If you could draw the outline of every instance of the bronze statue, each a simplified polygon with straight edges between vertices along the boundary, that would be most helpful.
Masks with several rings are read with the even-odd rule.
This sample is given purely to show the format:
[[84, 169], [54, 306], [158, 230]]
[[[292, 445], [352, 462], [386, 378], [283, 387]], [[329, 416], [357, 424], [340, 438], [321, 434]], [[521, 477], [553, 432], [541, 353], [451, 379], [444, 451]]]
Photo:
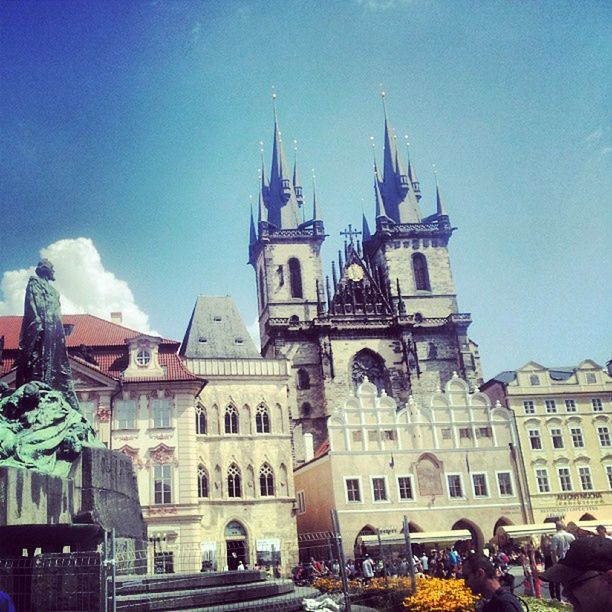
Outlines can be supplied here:
[[36, 269], [36, 276], [30, 277], [26, 290], [24, 309], [20, 338], [20, 350], [17, 365], [16, 388], [32, 381], [44, 382], [52, 389], [63, 392], [66, 399], [75, 410], [80, 411], [74, 388], [70, 366], [66, 349], [64, 329], [61, 315], [59, 294], [49, 281], [55, 281], [53, 264], [48, 259], [41, 259]]
[[27, 284], [16, 377], [16, 390], [11, 392], [4, 388], [0, 389], [0, 464], [33, 469], [66, 477], [72, 463], [84, 446], [102, 446], [90, 425], [80, 412], [65, 344], [65, 337], [60, 308], [59, 293], [49, 284], [54, 278], [53, 264], [43, 258], [36, 269], [36, 276], [32, 276]]

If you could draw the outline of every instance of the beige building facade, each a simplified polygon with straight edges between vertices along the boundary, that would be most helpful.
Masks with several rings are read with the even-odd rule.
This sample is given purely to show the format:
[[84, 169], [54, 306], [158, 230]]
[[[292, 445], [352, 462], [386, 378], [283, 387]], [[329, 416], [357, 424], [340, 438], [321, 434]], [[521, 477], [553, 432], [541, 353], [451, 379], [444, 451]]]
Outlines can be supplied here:
[[574, 367], [552, 369], [531, 361], [516, 371], [503, 372], [485, 383], [481, 389], [494, 401], [501, 401], [513, 414], [517, 426], [527, 488], [529, 510], [534, 522], [539, 523], [559, 519], [569, 522], [596, 520], [609, 523], [612, 519], [612, 380], [609, 372], [591, 360], [586, 360]]
[[[279, 563], [286, 571], [297, 557], [297, 544], [287, 386], [287, 362], [265, 360], [258, 355], [230, 298], [199, 298], [183, 344], [139, 333], [121, 326], [118, 316], [114, 323], [86, 315], [63, 316], [70, 362], [81, 409], [105, 445], [132, 458], [150, 546], [148, 560], [150, 572], [234, 568], [240, 560], [249, 566]], [[4, 349], [0, 358], [0, 380], [13, 386], [21, 317], [0, 317], [0, 337], [4, 337]], [[215, 357], [192, 348], [191, 340], [218, 355], [221, 346], [224, 357]], [[201, 322], [202, 303], [209, 319]]]
[[345, 554], [350, 557], [359, 555], [359, 537], [364, 535], [401, 533], [404, 514], [408, 519], [411, 532], [440, 532], [467, 528], [471, 534], [473, 546], [480, 548], [491, 539], [499, 525], [520, 524], [526, 520], [522, 504], [522, 484], [515, 451], [516, 440], [510, 411], [500, 405], [492, 406], [488, 397], [480, 392], [471, 392], [467, 383], [454, 374], [441, 391], [430, 394], [426, 401], [409, 401], [406, 407], [399, 409], [395, 400], [367, 381], [358, 386], [355, 394], [334, 410], [328, 421], [329, 445], [319, 450], [314, 458], [297, 468], [295, 472], [298, 530], [301, 535], [331, 530], [330, 510], [337, 509]]

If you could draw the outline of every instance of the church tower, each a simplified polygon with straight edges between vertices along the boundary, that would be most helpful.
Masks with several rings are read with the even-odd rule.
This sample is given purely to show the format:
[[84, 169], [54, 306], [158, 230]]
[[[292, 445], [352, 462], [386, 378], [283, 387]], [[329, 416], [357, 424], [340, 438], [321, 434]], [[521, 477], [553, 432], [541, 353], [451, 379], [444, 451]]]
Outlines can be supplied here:
[[327, 440], [327, 417], [347, 400], [365, 377], [377, 386], [379, 393], [392, 396], [401, 407], [442, 387], [456, 373], [474, 386], [480, 383], [480, 369], [476, 345], [466, 336], [471, 316], [458, 311], [456, 292], [451, 272], [448, 246], [453, 230], [437, 186], [435, 212], [423, 218], [420, 208], [422, 197], [416, 173], [410, 160], [404, 165], [385, 108], [383, 176], [374, 162], [375, 232], [371, 233], [364, 214], [361, 233], [348, 226], [344, 248], [331, 266], [331, 277], [323, 277], [320, 252], [325, 236], [315, 193], [311, 220], [299, 222], [303, 196], [296, 167], [291, 174], [285, 159], [282, 139], [275, 112], [272, 164], [269, 181], [262, 169], [257, 225], [251, 215], [249, 261], [256, 273], [262, 355], [290, 360], [294, 382], [289, 398], [294, 426], [295, 461], [308, 460], [308, 444], [300, 449], [301, 434], [311, 434], [315, 448]]
[[288, 327], [312, 321], [316, 318], [320, 307], [322, 271], [320, 249], [325, 237], [324, 229], [315, 192], [313, 196], [312, 217], [305, 222], [303, 194], [296, 161], [292, 172], [287, 162], [275, 105], [272, 160], [269, 181], [262, 162], [257, 225], [251, 212], [249, 262], [255, 270], [257, 290], [260, 334], [263, 356], [276, 357], [285, 355], [283, 336]]

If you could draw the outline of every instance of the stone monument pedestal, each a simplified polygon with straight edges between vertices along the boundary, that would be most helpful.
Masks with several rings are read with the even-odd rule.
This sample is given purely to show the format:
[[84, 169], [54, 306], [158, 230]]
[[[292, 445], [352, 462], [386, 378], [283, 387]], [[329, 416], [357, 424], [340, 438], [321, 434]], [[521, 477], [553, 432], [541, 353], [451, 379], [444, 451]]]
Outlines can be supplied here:
[[[102, 601], [105, 578], [103, 543], [105, 532], [115, 531], [115, 551], [121, 555], [123, 573], [138, 574], [146, 573], [147, 533], [140, 506], [136, 480], [131, 459], [124, 454], [103, 448], [86, 447], [72, 465], [69, 476], [65, 478], [17, 467], [0, 466], [0, 557], [6, 560], [0, 573], [0, 589], [8, 591], [23, 609], [45, 611], [56, 609], [53, 603], [61, 594], [60, 610], [82, 610], [84, 592], [90, 602]], [[71, 552], [63, 552], [68, 546]], [[38, 548], [41, 554], [34, 556]]]

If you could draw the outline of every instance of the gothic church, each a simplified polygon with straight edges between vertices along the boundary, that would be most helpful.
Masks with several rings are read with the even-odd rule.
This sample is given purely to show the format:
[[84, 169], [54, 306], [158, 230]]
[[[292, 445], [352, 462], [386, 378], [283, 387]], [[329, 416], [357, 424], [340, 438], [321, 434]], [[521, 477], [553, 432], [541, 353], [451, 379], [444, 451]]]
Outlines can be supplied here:
[[264, 358], [288, 358], [295, 380], [289, 404], [295, 407], [293, 417], [296, 461], [303, 461], [306, 450], [300, 446], [301, 434], [312, 433], [315, 449], [327, 440], [327, 416], [367, 377], [382, 393], [393, 397], [401, 408], [412, 395], [414, 400], [441, 389], [456, 373], [474, 387], [482, 382], [477, 347], [467, 335], [471, 314], [459, 312], [448, 249], [453, 230], [437, 186], [435, 213], [423, 217], [420, 209], [421, 191], [413, 165], [409, 160], [405, 168], [385, 109], [383, 175], [374, 161], [375, 230], [373, 234], [364, 215], [360, 242], [349, 226], [345, 247], [331, 267], [331, 278], [324, 276], [320, 251], [326, 235], [315, 192], [313, 196], [312, 217], [304, 222], [304, 196], [296, 165], [288, 166], [275, 109], [272, 160], [269, 179], [262, 164], [257, 224], [251, 215], [249, 259], [256, 276], [261, 347]]

